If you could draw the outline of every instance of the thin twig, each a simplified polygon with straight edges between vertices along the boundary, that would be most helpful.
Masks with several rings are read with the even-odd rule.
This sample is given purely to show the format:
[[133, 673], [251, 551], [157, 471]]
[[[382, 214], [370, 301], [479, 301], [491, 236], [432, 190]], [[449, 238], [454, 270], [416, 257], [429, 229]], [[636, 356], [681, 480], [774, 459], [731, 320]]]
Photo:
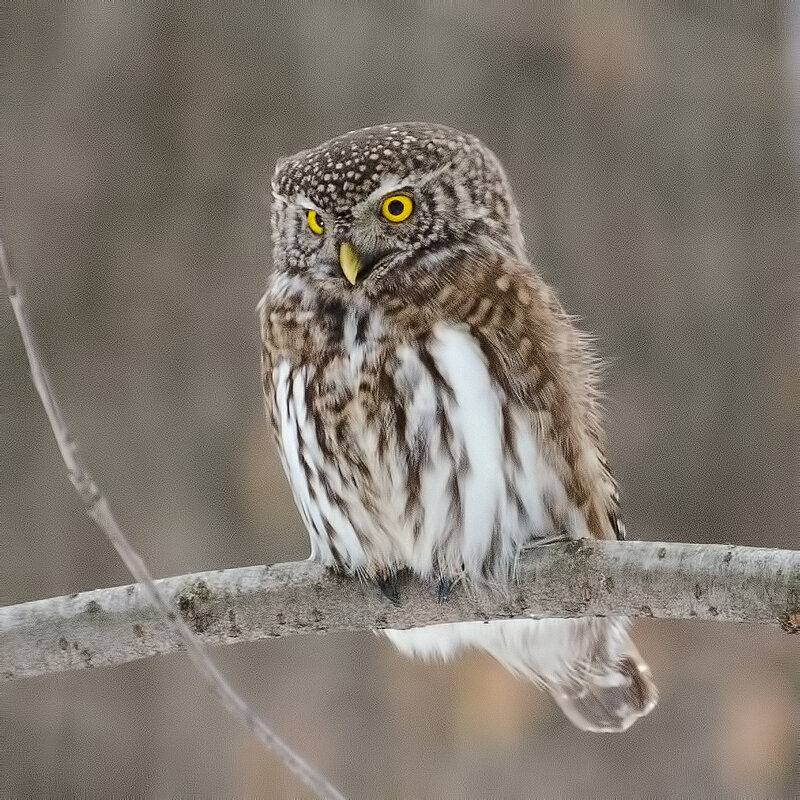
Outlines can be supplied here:
[[4, 246], [0, 240], [0, 266], [30, 366], [32, 378], [49, 420], [71, 480], [88, 513], [107, 537], [134, 578], [143, 588], [149, 601], [157, 608], [163, 621], [179, 638], [195, 666], [228, 711], [241, 722], [304, 783], [320, 797], [343, 800], [343, 795], [319, 773], [280, 739], [274, 731], [249, 708], [244, 700], [233, 688], [208, 655], [204, 646], [186, 624], [171, 602], [159, 589], [144, 561], [130, 544], [113, 515], [107, 500], [98, 487], [84, 463], [76, 441], [70, 434], [53, 391], [30, 325], [27, 318], [22, 295], [9, 267]]
[[[172, 599], [191, 628], [207, 644], [228, 644], [302, 633], [408, 627], [449, 622], [525, 616], [569, 617], [618, 614], [632, 616], [771, 624], [791, 633], [800, 633], [800, 552], [726, 545], [582, 540], [534, 548], [521, 555], [515, 585], [502, 597], [476, 599], [457, 585], [444, 603], [430, 585], [403, 574], [398, 579], [399, 604], [388, 601], [378, 589], [308, 562], [219, 570], [158, 580], [162, 593]], [[68, 670], [113, 665], [182, 649], [184, 643], [154, 610], [139, 584], [35, 601], [0, 609], [0, 681]]]

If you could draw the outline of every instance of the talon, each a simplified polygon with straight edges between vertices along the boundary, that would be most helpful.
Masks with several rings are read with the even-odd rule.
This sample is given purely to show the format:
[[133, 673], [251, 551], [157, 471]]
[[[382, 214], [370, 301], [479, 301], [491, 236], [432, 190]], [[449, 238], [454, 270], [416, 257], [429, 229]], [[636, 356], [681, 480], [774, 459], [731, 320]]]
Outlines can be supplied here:
[[529, 542], [525, 545], [524, 549], [530, 549], [530, 548], [572, 541], [572, 538], [566, 534], [560, 533], [561, 534], [556, 534]]
[[376, 578], [376, 582], [381, 591], [386, 598], [395, 605], [400, 605], [400, 598], [398, 590], [398, 577], [396, 571], [386, 573], [379, 573]]
[[442, 577], [437, 581], [437, 594], [439, 604], [446, 602], [449, 597], [455, 582], [450, 579]]

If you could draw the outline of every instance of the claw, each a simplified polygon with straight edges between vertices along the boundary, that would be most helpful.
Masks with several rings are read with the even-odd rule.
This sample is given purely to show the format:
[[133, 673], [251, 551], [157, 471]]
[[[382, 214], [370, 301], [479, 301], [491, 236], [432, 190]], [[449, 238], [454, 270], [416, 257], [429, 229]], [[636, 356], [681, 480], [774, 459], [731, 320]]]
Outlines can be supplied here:
[[449, 597], [455, 582], [453, 580], [442, 577], [437, 581], [437, 592], [438, 602], [441, 604], [447, 601]]
[[563, 533], [559, 533], [543, 538], [534, 540], [526, 544], [524, 549], [528, 549], [536, 547], [572, 541], [573, 538]]
[[400, 598], [398, 590], [398, 577], [396, 571], [386, 573], [379, 573], [376, 578], [376, 582], [381, 591], [386, 598], [395, 605], [400, 605]]

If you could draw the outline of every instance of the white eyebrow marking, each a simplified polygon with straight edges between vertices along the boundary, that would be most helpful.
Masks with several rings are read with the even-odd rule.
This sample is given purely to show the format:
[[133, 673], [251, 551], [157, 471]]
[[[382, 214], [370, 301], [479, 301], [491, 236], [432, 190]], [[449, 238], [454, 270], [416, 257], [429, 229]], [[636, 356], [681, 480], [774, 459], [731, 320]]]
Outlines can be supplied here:
[[441, 173], [450, 168], [452, 162], [447, 162], [433, 171], [422, 174], [414, 174], [402, 177], [392, 173], [388, 173], [384, 175], [379, 186], [369, 194], [365, 200], [360, 202], [370, 204], [388, 194], [399, 189], [408, 188], [416, 188], [424, 185], [441, 174]]
[[320, 206], [315, 203], [305, 195], [298, 195], [295, 202], [292, 205], [298, 206], [307, 210], [313, 210], [324, 216], [324, 213]]
[[282, 195], [277, 192], [274, 188], [271, 189], [271, 195], [274, 201], [287, 205], [289, 204], [287, 199]]
[[326, 215], [322, 209], [305, 195], [299, 195], [295, 200], [291, 200], [285, 196], [281, 194], [273, 187], [271, 191], [272, 196], [275, 201], [290, 208], [308, 210], [316, 210], [324, 219]]
[[391, 173], [386, 173], [383, 177], [379, 186], [368, 195], [366, 199], [366, 203], [371, 203], [389, 193], [398, 189], [415, 185], [414, 180], [409, 177], [403, 178]]
[[440, 166], [440, 167], [432, 171], [421, 176], [415, 185], [421, 186], [436, 178], [443, 172], [450, 168], [453, 162], [449, 161]]

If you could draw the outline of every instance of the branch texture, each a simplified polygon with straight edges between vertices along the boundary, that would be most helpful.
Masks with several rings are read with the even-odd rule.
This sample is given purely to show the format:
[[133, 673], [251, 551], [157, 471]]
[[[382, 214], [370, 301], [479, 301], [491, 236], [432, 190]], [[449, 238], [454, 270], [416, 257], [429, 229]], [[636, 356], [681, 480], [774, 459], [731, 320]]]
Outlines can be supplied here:
[[[800, 631], [800, 551], [717, 545], [639, 542], [609, 542], [586, 540], [532, 547], [519, 560], [516, 583], [502, 597], [476, 598], [457, 585], [442, 603], [433, 587], [405, 574], [399, 577], [399, 604], [390, 603], [375, 587], [335, 573], [309, 561], [204, 572], [156, 581], [159, 591], [173, 602], [192, 631], [208, 644], [226, 644], [302, 633], [409, 627], [447, 622], [520, 617], [564, 617], [619, 615], [774, 624], [791, 633]], [[184, 649], [182, 638], [164, 621], [141, 585], [128, 585], [0, 608], [0, 677], [7, 680], [75, 669], [118, 664]]]

